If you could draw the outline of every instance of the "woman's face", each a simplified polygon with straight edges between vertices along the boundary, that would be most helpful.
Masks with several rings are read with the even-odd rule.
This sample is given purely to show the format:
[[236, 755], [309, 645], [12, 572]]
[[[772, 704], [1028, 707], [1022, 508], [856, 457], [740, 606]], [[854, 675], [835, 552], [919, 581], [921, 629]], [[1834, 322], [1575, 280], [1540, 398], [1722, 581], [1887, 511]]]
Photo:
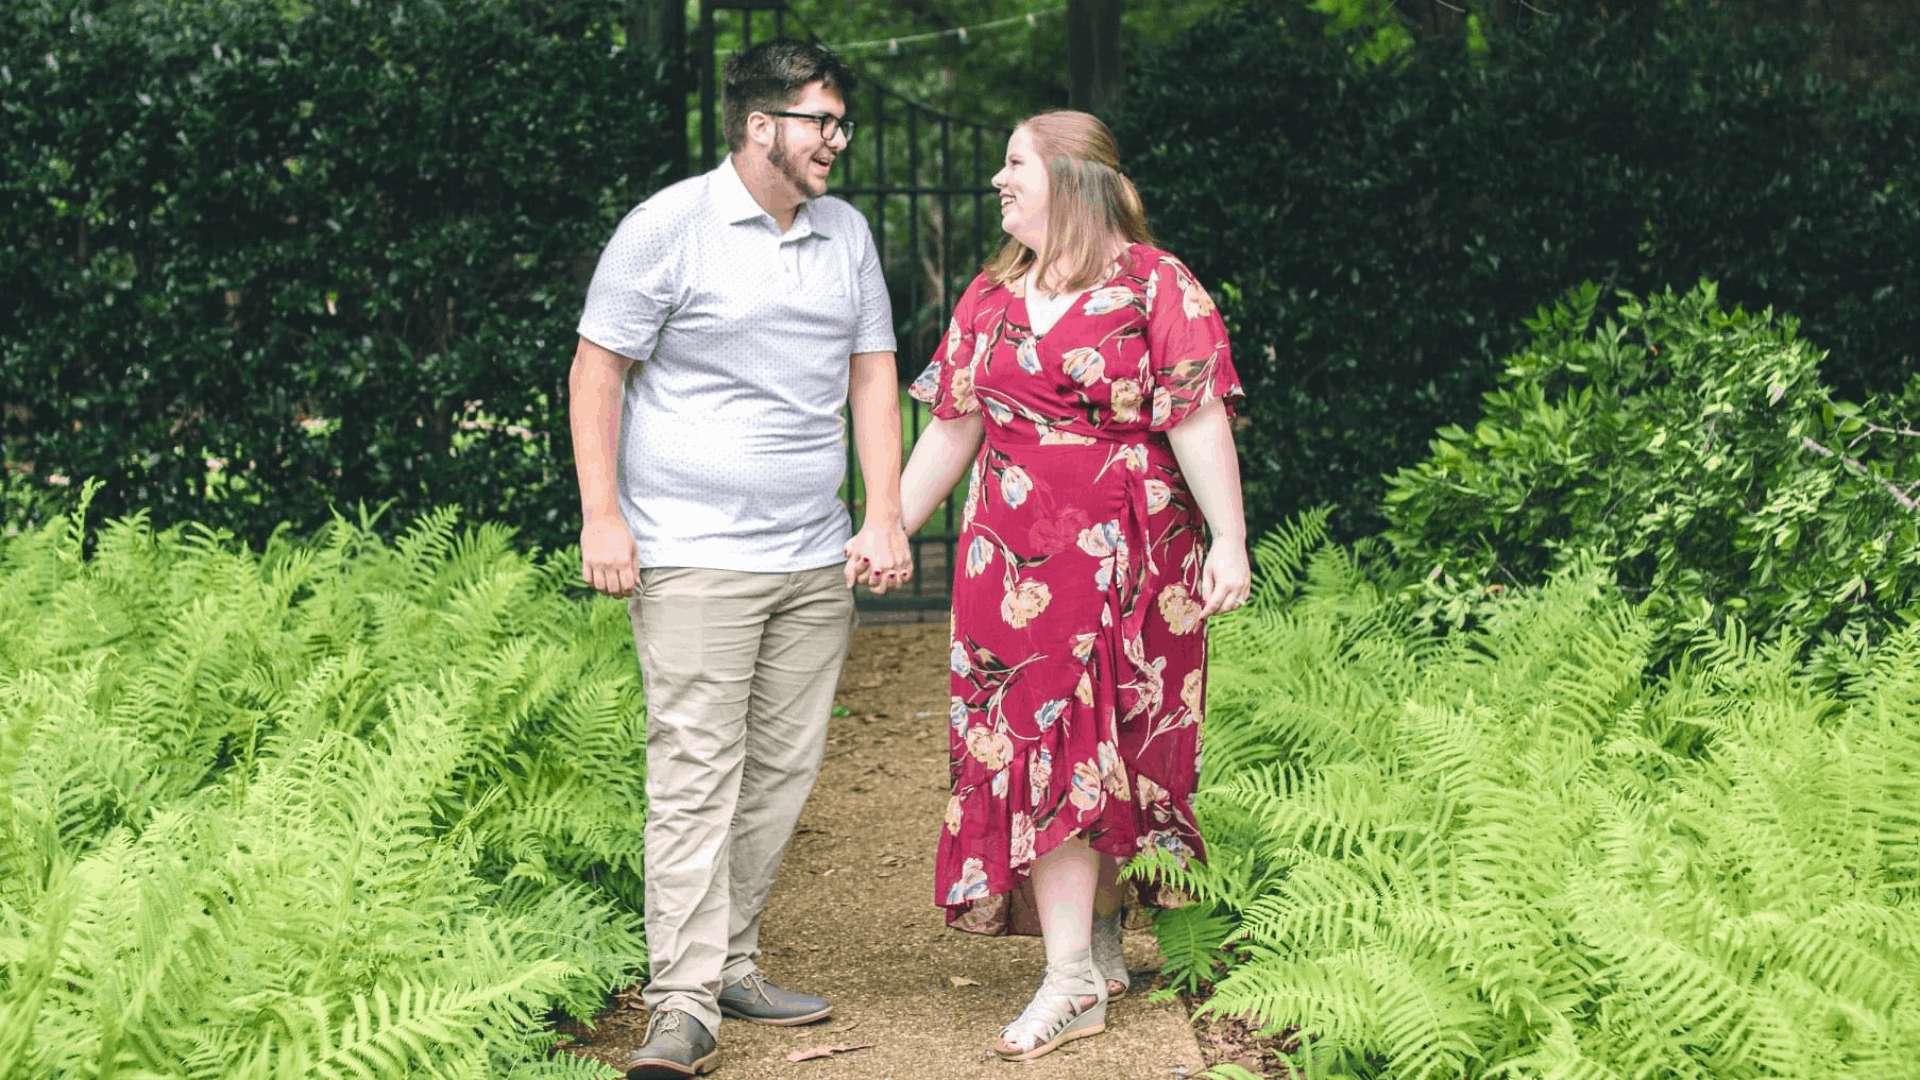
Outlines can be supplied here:
[[1050, 181], [1030, 134], [1024, 126], [1016, 129], [1009, 139], [1004, 167], [992, 178], [992, 183], [999, 191], [1003, 230], [1035, 252], [1041, 251], [1045, 242]]

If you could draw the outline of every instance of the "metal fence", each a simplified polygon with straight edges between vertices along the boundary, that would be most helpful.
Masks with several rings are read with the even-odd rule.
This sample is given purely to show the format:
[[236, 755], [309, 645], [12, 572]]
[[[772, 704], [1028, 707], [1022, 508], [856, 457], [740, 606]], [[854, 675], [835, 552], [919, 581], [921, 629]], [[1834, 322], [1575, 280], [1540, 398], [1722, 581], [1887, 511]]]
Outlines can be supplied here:
[[[998, 170], [1009, 128], [966, 119], [913, 100], [863, 74], [864, 87], [846, 104], [860, 131], [838, 158], [831, 194], [848, 200], [867, 216], [882, 261], [892, 302], [903, 387], [926, 365], [962, 291], [1000, 241], [998, 199], [988, 179]], [[780, 0], [722, 0], [702, 4], [697, 44], [702, 167], [717, 165], [719, 77], [716, 44], [723, 35], [745, 47], [760, 39], [787, 34], [789, 14]], [[883, 597], [859, 596], [862, 608], [938, 609], [947, 606], [957, 535], [958, 499], [953, 498], [913, 542], [916, 573], [909, 589]], [[859, 520], [865, 493], [851, 444], [845, 493], [850, 512]], [[928, 422], [924, 406], [910, 400], [902, 414], [909, 446]]]

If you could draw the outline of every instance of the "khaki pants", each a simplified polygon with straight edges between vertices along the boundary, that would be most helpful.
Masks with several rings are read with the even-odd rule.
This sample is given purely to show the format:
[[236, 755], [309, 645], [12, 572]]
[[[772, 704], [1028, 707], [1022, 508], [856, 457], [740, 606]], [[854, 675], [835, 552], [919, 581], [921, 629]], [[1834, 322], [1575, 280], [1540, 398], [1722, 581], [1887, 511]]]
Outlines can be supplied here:
[[648, 709], [645, 920], [651, 975], [642, 997], [649, 1010], [680, 1009], [718, 1032], [717, 990], [755, 970], [760, 922], [780, 862], [821, 764], [835, 689], [854, 624], [854, 602], [840, 565], [792, 573], [757, 573], [694, 568], [645, 568], [629, 605]]

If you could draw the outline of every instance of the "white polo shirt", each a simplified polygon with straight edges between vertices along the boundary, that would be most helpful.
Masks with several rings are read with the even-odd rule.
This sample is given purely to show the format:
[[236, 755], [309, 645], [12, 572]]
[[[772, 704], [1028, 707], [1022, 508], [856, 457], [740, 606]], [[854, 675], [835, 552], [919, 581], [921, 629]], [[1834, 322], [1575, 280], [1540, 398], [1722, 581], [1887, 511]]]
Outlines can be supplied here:
[[784, 236], [743, 185], [729, 158], [707, 174], [683, 180], [655, 194], [628, 214], [601, 255], [578, 328], [581, 337], [636, 362], [624, 387], [619, 463], [620, 501], [643, 567], [684, 566], [769, 573], [813, 569], [841, 562], [852, 527], [837, 494], [845, 470], [847, 438], [843, 419], [852, 353], [895, 350], [890, 303], [869, 225], [853, 206], [830, 195], [808, 201]]

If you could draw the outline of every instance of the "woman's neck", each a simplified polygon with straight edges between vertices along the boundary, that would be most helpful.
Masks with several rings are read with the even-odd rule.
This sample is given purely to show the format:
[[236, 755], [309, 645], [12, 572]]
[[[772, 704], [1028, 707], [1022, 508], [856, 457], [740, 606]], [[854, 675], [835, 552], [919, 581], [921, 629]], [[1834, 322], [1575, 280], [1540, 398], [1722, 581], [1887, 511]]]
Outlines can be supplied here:
[[[1030, 247], [1034, 254], [1034, 260], [1029, 269], [1033, 288], [1048, 296], [1056, 296], [1065, 291], [1064, 283], [1058, 276], [1061, 272], [1056, 264], [1044, 267], [1040, 266], [1040, 253], [1044, 248], [1044, 238], [1041, 238], [1042, 247]], [[1121, 237], [1112, 237], [1109, 246], [1109, 260], [1116, 259], [1131, 245]]]

